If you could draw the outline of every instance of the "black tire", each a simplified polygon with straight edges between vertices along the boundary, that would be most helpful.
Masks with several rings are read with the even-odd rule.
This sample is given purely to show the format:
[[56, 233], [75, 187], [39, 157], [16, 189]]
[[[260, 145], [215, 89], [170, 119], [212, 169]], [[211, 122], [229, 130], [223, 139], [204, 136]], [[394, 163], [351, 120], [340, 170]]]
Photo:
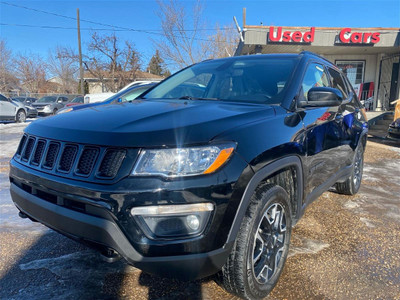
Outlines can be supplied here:
[[26, 120], [26, 114], [24, 110], [21, 109], [17, 112], [16, 117], [16, 122], [21, 123], [25, 122]]
[[357, 193], [361, 185], [362, 176], [363, 172], [364, 154], [364, 148], [361, 140], [358, 146], [357, 146], [353, 160], [352, 172], [349, 178], [345, 182], [341, 183], [336, 183], [335, 187], [337, 192], [341, 194], [349, 195], [353, 195]]
[[56, 115], [57, 111], [58, 111], [56, 107], [53, 111], [53, 115]]
[[[252, 197], [241, 226], [232, 250], [225, 265], [219, 275], [219, 282], [230, 292], [242, 298], [249, 299], [260, 299], [265, 297], [269, 294], [276, 284], [279, 278], [288, 254], [291, 234], [291, 213], [288, 196], [286, 192], [282, 187], [270, 184], [264, 184], [258, 188]], [[272, 211], [275, 207], [275, 212], [272, 220]], [[271, 266], [271, 270], [267, 269]]]

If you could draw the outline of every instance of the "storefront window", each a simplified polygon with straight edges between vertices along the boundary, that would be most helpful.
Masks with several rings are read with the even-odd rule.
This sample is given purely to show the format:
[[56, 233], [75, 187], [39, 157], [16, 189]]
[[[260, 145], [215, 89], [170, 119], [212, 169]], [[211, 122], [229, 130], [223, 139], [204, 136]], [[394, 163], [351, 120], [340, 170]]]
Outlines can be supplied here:
[[363, 61], [342, 61], [337, 60], [335, 63], [346, 75], [353, 87], [354, 86], [358, 84], [363, 83], [364, 79], [364, 74], [365, 62]]

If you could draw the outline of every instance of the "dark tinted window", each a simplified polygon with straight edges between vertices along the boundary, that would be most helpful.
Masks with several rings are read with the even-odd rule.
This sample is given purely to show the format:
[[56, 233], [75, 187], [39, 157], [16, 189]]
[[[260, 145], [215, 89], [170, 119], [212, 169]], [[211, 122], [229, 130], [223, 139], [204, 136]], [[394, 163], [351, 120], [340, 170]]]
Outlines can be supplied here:
[[0, 94], [0, 101], [8, 101], [8, 99], [4, 96]]
[[326, 73], [323, 66], [319, 64], [315, 63], [312, 63], [308, 65], [308, 66], [303, 78], [302, 85], [302, 94], [304, 97], [304, 99], [307, 99], [307, 95], [309, 90], [313, 87], [328, 87], [330, 86], [327, 74]]
[[229, 101], [261, 103], [274, 104], [280, 104], [283, 98], [297, 60], [296, 58], [284, 57], [243, 57], [231, 59], [208, 61], [194, 65], [170, 77], [161, 83], [143, 97], [156, 99], [161, 98], [203, 98], [216, 100]]
[[346, 84], [345, 84], [341, 75], [339, 72], [333, 69], [329, 68], [329, 73], [331, 77], [331, 81], [332, 87], [340, 90], [345, 98], [348, 96]]

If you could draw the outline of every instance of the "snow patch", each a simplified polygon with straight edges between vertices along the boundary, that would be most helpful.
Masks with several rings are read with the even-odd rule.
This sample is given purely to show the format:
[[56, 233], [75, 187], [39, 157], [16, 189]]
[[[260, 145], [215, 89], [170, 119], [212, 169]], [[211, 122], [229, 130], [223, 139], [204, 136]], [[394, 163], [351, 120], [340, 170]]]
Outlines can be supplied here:
[[325, 243], [321, 241], [305, 238], [297, 237], [302, 245], [300, 246], [294, 246], [292, 245], [289, 251], [288, 257], [290, 257], [299, 254], [316, 254], [326, 248], [330, 246], [328, 243]]

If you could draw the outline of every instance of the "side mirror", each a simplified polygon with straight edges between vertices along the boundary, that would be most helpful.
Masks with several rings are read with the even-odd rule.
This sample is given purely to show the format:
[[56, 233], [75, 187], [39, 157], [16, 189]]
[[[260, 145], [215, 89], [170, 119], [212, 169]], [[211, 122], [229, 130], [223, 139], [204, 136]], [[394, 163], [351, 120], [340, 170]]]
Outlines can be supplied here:
[[308, 101], [299, 101], [298, 106], [302, 108], [305, 107], [327, 107], [338, 106], [342, 103], [343, 99], [343, 95], [340, 90], [334, 88], [326, 87], [314, 87], [309, 90], [307, 95]]
[[117, 103], [122, 103], [122, 98], [118, 98]]

